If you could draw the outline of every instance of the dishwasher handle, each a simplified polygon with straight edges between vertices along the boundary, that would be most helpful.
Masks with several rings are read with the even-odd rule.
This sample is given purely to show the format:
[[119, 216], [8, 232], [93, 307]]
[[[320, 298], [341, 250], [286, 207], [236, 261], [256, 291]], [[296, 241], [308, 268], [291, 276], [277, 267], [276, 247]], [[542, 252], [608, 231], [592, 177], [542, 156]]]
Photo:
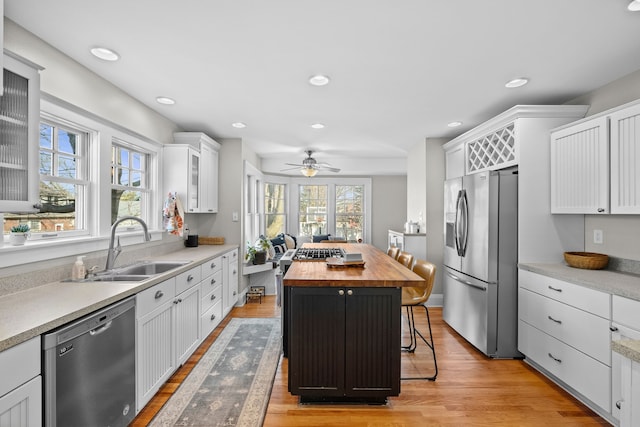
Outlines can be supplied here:
[[104, 324], [96, 328], [89, 331], [90, 336], [96, 336], [104, 332], [110, 328], [112, 324], [112, 319]]

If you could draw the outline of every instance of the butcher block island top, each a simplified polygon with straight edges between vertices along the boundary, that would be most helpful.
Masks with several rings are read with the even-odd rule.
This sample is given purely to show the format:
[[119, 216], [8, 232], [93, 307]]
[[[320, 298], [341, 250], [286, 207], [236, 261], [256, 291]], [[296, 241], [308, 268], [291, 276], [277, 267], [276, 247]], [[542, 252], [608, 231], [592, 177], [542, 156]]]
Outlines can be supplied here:
[[324, 260], [312, 261], [294, 261], [283, 279], [284, 286], [323, 287], [391, 287], [424, 286], [424, 279], [419, 276], [390, 257], [384, 252], [368, 244], [329, 242], [331, 243], [307, 243], [302, 246], [306, 248], [321, 248], [336, 247], [341, 248], [347, 253], [361, 253], [365, 266], [328, 266]]

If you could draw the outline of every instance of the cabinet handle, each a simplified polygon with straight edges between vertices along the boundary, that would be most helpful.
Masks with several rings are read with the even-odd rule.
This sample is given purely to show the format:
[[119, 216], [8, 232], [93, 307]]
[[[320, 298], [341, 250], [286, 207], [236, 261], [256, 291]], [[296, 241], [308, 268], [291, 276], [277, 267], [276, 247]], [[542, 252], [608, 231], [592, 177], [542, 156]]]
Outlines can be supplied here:
[[212, 262], [210, 265], [211, 270], [212, 269], [216, 268], [216, 264]]
[[215, 300], [216, 296], [215, 295], [211, 295], [211, 299], [212, 301]]
[[562, 292], [562, 289], [558, 288], [555, 288], [549, 285], [548, 288], [551, 290], [558, 292]]
[[213, 319], [214, 321], [216, 317], [215, 314], [212, 314], [210, 319], [213, 321]]
[[548, 356], [558, 363], [562, 363], [562, 360], [555, 357], [550, 353], [548, 353]]
[[163, 297], [164, 295], [164, 293], [160, 290], [158, 290], [155, 294], [155, 299], [159, 299]]
[[619, 330], [618, 327], [614, 326], [611, 326], [610, 329], [611, 332], [617, 332]]
[[342, 296], [344, 295], [344, 290], [340, 289], [338, 292], [339, 295]]
[[599, 213], [605, 212], [605, 209], [603, 208], [598, 208], [597, 211]]
[[215, 279], [211, 279], [210, 283], [212, 284], [210, 285], [214, 285], [216, 282], [216, 280]]
[[622, 403], [625, 401], [621, 400], [618, 400], [615, 404], [615, 405], [617, 409], [621, 409]]
[[187, 278], [187, 282], [189, 282], [193, 280], [193, 276], [191, 275], [190, 274]]
[[558, 324], [562, 324], [562, 321], [560, 320], [555, 319], [549, 315], [548, 318], [550, 320]]
[[347, 292], [347, 295], [351, 296], [352, 294], [353, 296], [353, 292], [350, 288]]
[[237, 293], [235, 290], [233, 293], [233, 296], [236, 296], [237, 294]]

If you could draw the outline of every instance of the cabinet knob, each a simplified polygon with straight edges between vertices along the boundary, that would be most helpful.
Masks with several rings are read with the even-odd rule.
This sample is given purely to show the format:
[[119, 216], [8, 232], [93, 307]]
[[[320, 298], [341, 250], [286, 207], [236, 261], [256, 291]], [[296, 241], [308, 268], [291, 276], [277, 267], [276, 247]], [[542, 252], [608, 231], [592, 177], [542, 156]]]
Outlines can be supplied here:
[[215, 279], [211, 279], [210, 284], [212, 285], [216, 283], [216, 280]]
[[193, 276], [191, 275], [190, 274], [187, 278], [187, 282], [189, 282], [193, 280]]
[[214, 321], [216, 317], [215, 314], [212, 314], [210, 319], [213, 321], [213, 319]]
[[211, 270], [212, 269], [216, 268], [216, 264], [212, 262], [210, 266]]
[[236, 296], [237, 292], [235, 290], [233, 293], [233, 296]]
[[342, 296], [343, 296], [345, 292], [343, 291], [345, 290], [340, 289], [338, 292], [339, 295]]
[[619, 330], [618, 327], [614, 326], [611, 326], [610, 329], [611, 332], [617, 332]]
[[353, 296], [353, 292], [350, 288], [347, 292], [347, 295], [351, 296], [352, 294]]
[[215, 300], [216, 296], [215, 295], [211, 295], [211, 299], [212, 301]]
[[155, 294], [155, 299], [159, 299], [163, 297], [164, 295], [164, 293], [160, 290], [158, 290]]
[[606, 211], [605, 210], [604, 208], [598, 208], [597, 211], [598, 213], [602, 213]]
[[617, 409], [621, 409], [622, 404], [623, 402], [623, 400], [618, 400], [615, 404], [615, 405]]

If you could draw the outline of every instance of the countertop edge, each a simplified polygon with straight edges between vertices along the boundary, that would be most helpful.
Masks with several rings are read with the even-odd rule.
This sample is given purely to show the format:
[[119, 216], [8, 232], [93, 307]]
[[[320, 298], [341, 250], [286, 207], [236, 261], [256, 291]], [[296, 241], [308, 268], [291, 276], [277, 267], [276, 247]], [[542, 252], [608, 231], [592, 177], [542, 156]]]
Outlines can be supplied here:
[[575, 284], [584, 286], [588, 288], [635, 300], [640, 301], [640, 275], [609, 270], [593, 270], [574, 268], [565, 264], [557, 263], [519, 263], [518, 268]]
[[[122, 282], [105, 284], [68, 282], [55, 282], [0, 297], [0, 352], [47, 332], [151, 287], [220, 255], [239, 248], [239, 245], [225, 244], [227, 245], [203, 245], [193, 248], [186, 248], [167, 254], [151, 257], [155, 260], [190, 260], [191, 262], [165, 273], [154, 276], [146, 280], [138, 282]], [[62, 294], [63, 289], [68, 293], [86, 293], [82, 298], [86, 303], [70, 304], [67, 300], [65, 305], [74, 307], [64, 313], [51, 316], [41, 312], [42, 307], [45, 303], [53, 305], [61, 303], [60, 298], [65, 298]], [[36, 317], [31, 321], [22, 322], [28, 326], [9, 327], [9, 319], [17, 317], [23, 318], [27, 316]]]
[[640, 363], [640, 340], [636, 340], [624, 339], [625, 340], [611, 341], [611, 349], [616, 352], [627, 358], [632, 360], [632, 361]]

